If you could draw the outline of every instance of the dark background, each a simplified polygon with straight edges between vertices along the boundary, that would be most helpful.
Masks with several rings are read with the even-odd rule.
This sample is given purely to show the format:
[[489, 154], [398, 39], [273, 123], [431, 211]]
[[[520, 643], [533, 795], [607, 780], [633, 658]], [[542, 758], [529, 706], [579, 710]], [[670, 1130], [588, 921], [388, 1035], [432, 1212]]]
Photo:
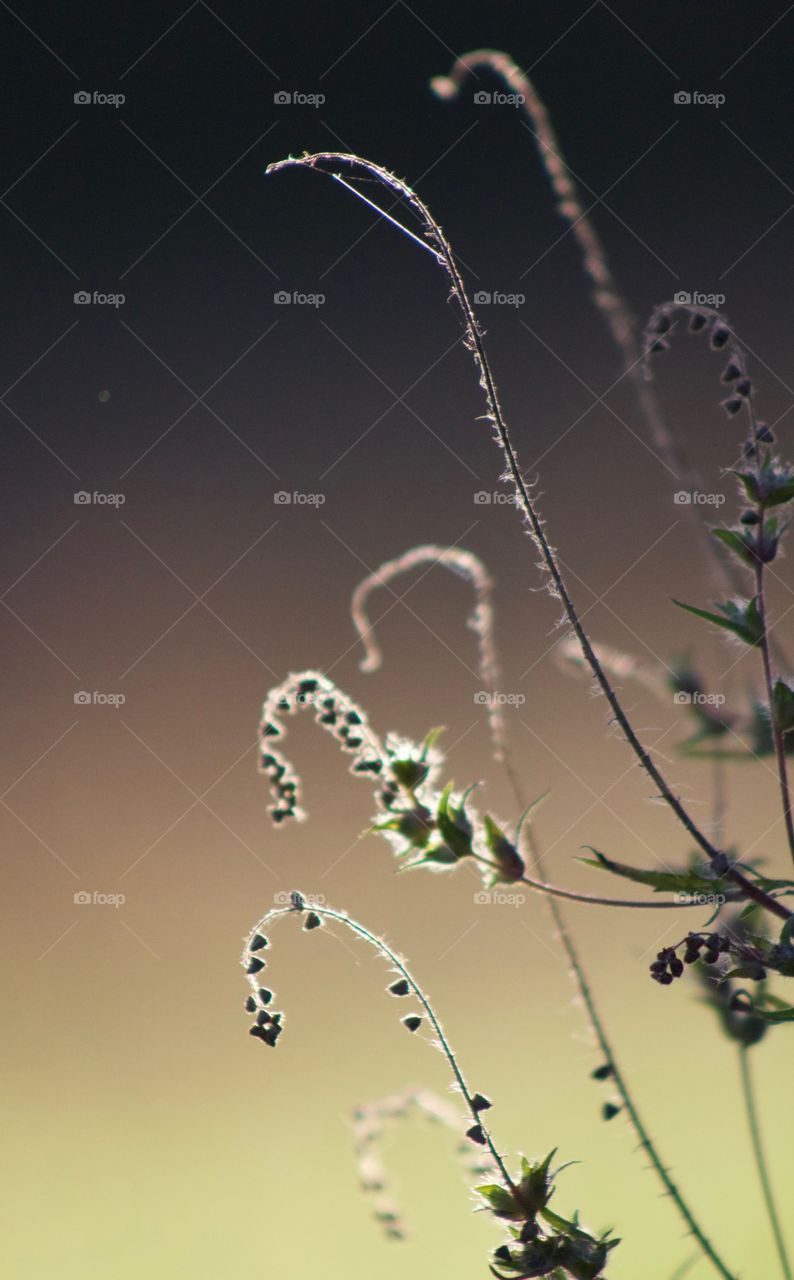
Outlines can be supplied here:
[[[502, 1100], [502, 1143], [535, 1155], [557, 1143], [583, 1166], [567, 1174], [569, 1193], [595, 1226], [617, 1225], [626, 1238], [613, 1275], [668, 1275], [688, 1254], [673, 1216], [617, 1126], [605, 1136], [587, 1074], [594, 1063], [542, 903], [482, 912], [471, 903], [476, 881], [394, 878], [383, 845], [363, 839], [371, 801], [308, 725], [293, 732], [312, 822], [274, 836], [253, 748], [263, 694], [290, 669], [317, 665], [368, 704], [375, 724], [417, 736], [443, 722], [456, 779], [488, 778], [490, 806], [513, 818], [510, 795], [489, 763], [463, 587], [433, 572], [383, 621], [384, 672], [363, 678], [346, 609], [362, 575], [415, 542], [462, 543], [481, 555], [495, 575], [506, 687], [527, 700], [510, 722], [529, 793], [553, 789], [541, 825], [556, 877], [592, 890], [593, 876], [573, 861], [586, 841], [635, 863], [680, 860], [689, 850], [605, 727], [603, 708], [549, 662], [558, 608], [541, 593], [533, 555], [510, 506], [474, 504], [474, 492], [496, 492], [500, 467], [445, 285], [429, 258], [327, 179], [303, 172], [264, 178], [267, 163], [309, 149], [355, 150], [414, 182], [464, 261], [472, 288], [524, 294], [524, 303], [481, 315], [522, 464], [539, 475], [542, 506], [593, 635], [655, 661], [692, 647], [726, 689], [754, 678], [667, 598], [706, 599], [703, 562], [672, 498], [675, 483], [648, 446], [616, 353], [600, 321], [518, 111], [472, 103], [473, 80], [455, 104], [435, 100], [427, 83], [469, 48], [503, 47], [532, 75], [636, 315], [680, 290], [718, 293], [749, 350], [761, 409], [786, 445], [791, 419], [792, 5], [707, 3], [273, 4], [180, 5], [0, 5], [5, 67], [2, 220], [6, 250], [0, 376], [3, 392], [3, 704], [4, 964], [14, 1047], [8, 1062], [8, 1158], [16, 1177], [5, 1249], [15, 1275], [214, 1277], [230, 1266], [303, 1277], [310, 1264], [304, 1229], [324, 1241], [325, 1271], [481, 1275], [491, 1234], [472, 1223], [439, 1144], [405, 1139], [395, 1155], [420, 1229], [408, 1255], [383, 1248], [356, 1197], [344, 1118], [351, 1103], [421, 1079], [444, 1088], [440, 1066], [396, 1033], [372, 975], [324, 939], [327, 986], [298, 943], [282, 951], [295, 1031], [268, 1061], [246, 1038], [236, 946], [252, 920], [296, 880], [386, 931], [427, 976], [461, 1052]], [[646, 958], [683, 923], [591, 914], [575, 920], [640, 1096], [704, 1214], [744, 1274], [761, 1274], [768, 1241], [735, 1104], [735, 1064], [686, 992], [647, 991]], [[735, 458], [738, 435], [719, 409], [718, 363], [683, 338], [658, 374], [667, 417], [716, 493], [733, 494], [718, 470]], [[762, 764], [730, 780], [731, 837], [785, 866], [772, 777]], [[628, 700], [644, 733], [667, 754], [682, 731], [675, 712], [631, 689]], [[739, 1169], [736, 1213], [700, 1165], [705, 1151]], [[675, 780], [695, 804], [708, 798], [708, 777], [672, 763]], [[791, 593], [784, 564], [772, 594], [784, 638]], [[678, 90], [726, 94], [723, 107], [675, 104]], [[786, 1070], [780, 1046], [762, 1049], [770, 1091]], [[322, 307], [275, 304], [277, 290], [324, 294]], [[77, 291], [124, 294], [123, 306], [74, 304]], [[74, 703], [78, 690], [125, 696], [123, 706]], [[74, 902], [78, 892], [125, 894], [122, 907]], [[74, 504], [74, 492], [123, 495], [124, 505]], [[123, 106], [73, 102], [82, 91], [126, 95]], [[281, 91], [326, 95], [320, 106], [275, 103]], [[277, 491], [323, 495], [323, 505], [274, 503]], [[769, 1148], [780, 1169], [791, 1141], [779, 1124]], [[660, 1272], [644, 1259], [643, 1238], [658, 1241]]]

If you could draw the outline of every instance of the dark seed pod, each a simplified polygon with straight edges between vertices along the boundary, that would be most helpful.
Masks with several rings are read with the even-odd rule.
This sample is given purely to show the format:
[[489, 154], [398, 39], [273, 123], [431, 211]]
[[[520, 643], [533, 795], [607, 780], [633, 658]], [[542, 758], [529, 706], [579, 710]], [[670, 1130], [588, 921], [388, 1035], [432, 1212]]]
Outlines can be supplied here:
[[273, 1000], [273, 992], [265, 988], [259, 988], [257, 994], [262, 1005], [267, 1005]]
[[269, 944], [267, 938], [257, 932], [251, 940], [249, 944], [249, 952], [254, 952], [266, 948]]
[[609, 1121], [619, 1114], [621, 1110], [620, 1106], [609, 1102], [603, 1104], [602, 1113], [604, 1121]]
[[423, 1020], [421, 1016], [415, 1015], [409, 1015], [402, 1019], [403, 1023], [410, 1032], [416, 1032], [421, 1025]]
[[486, 1139], [484, 1131], [481, 1125], [475, 1124], [466, 1131], [466, 1136], [472, 1141], [480, 1145], [486, 1145]]
[[729, 340], [730, 336], [730, 332], [724, 325], [718, 324], [713, 328], [711, 335], [711, 344], [714, 349], [718, 350], [724, 347]]
[[649, 350], [651, 354], [656, 355], [660, 354], [669, 349], [669, 343], [663, 338], [659, 338], [652, 343]]
[[511, 1257], [509, 1249], [507, 1245], [501, 1245], [494, 1250], [494, 1258], [500, 1261], [509, 1263], [511, 1261]]
[[666, 315], [662, 314], [656, 320], [653, 326], [653, 332], [660, 336], [666, 333], [670, 329], [671, 325], [670, 319]]
[[273, 1048], [281, 1031], [281, 1028], [272, 1025], [265, 1027], [255, 1023], [249, 1030], [249, 1034], [261, 1040]]
[[691, 964], [695, 962], [699, 959], [699, 952], [698, 950], [687, 947], [684, 953], [683, 959], [685, 964]]
[[519, 1240], [524, 1244], [528, 1243], [537, 1238], [539, 1234], [540, 1229], [536, 1220], [530, 1219], [522, 1225], [519, 1235]]
[[721, 376], [721, 381], [726, 384], [742, 377], [742, 371], [735, 361], [731, 360], [724, 370]]
[[321, 927], [322, 921], [319, 915], [315, 912], [309, 912], [306, 917], [304, 924], [304, 929], [308, 931]]
[[746, 398], [750, 396], [752, 392], [752, 381], [748, 378], [744, 378], [739, 381], [736, 384], [735, 390], [739, 396]]
[[657, 981], [662, 985], [669, 985], [674, 981], [673, 976], [670, 972], [666, 972], [655, 975]]
[[400, 979], [389, 985], [388, 990], [392, 995], [401, 997], [409, 994], [411, 989], [409, 983], [404, 979]]
[[266, 967], [264, 960], [257, 958], [252, 958], [249, 962], [246, 971], [250, 976], [257, 973]]
[[492, 1105], [491, 1101], [486, 1097], [480, 1093], [476, 1093], [471, 1100], [472, 1105], [475, 1111], [480, 1112], [490, 1109]]
[[257, 1015], [257, 1024], [260, 1026], [264, 1026], [273, 1021], [273, 1019], [269, 1013], [261, 1009]]
[[721, 402], [729, 416], [735, 416], [742, 407], [743, 403], [742, 399], [735, 397], [731, 397]]
[[690, 332], [698, 332], [707, 326], [707, 317], [703, 314], [699, 312], [693, 312], [690, 318], [689, 326]]
[[679, 977], [683, 974], [684, 968], [683, 962], [679, 957], [675, 957], [670, 963], [670, 971], [674, 977]]
[[755, 525], [759, 523], [759, 518], [758, 513], [751, 509], [747, 509], [740, 514], [740, 522], [745, 525]]
[[256, 1012], [257, 1006], [255, 998], [250, 994], [245, 1001], [245, 1008], [247, 1012], [251, 1013]]
[[765, 443], [769, 444], [774, 443], [775, 437], [770, 427], [765, 423], [759, 422], [756, 427], [755, 436], [756, 443]]
[[383, 762], [379, 759], [360, 761], [354, 765], [354, 773], [370, 773], [377, 774], [381, 772], [383, 767]]
[[607, 1063], [600, 1066], [592, 1071], [591, 1076], [594, 1080], [601, 1081], [609, 1079], [613, 1074], [613, 1069], [611, 1065]]

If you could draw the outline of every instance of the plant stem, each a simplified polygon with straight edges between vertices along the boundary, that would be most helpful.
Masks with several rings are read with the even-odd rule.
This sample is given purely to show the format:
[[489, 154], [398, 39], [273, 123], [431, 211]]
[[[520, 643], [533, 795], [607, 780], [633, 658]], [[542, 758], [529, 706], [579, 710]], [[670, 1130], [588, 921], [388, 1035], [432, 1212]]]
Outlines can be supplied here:
[[792, 1272], [782, 1231], [775, 1204], [761, 1137], [752, 1078], [749, 1062], [749, 1048], [742, 1044], [739, 1048], [739, 1056], [743, 1096], [759, 1179], [770, 1224], [785, 1280], [792, 1280]]
[[[703, 905], [693, 901], [687, 902], [617, 899], [582, 893], [560, 887], [524, 874], [514, 883], [522, 883], [548, 896], [597, 906], [639, 909], [685, 909], [689, 907]], [[472, 855], [476, 861], [495, 870], [499, 869], [497, 863], [483, 855], [475, 852]]]
[[[755, 577], [757, 605], [762, 630], [761, 649], [770, 720], [770, 727], [774, 744], [786, 832], [791, 855], [794, 859], [794, 823], [785, 746], [783, 733], [778, 724], [774, 703], [774, 684], [766, 616], [764, 563], [759, 558], [755, 566]], [[758, 538], [759, 548], [762, 544], [764, 536], [764, 514], [761, 508]]]
[[[675, 815], [710, 860], [721, 859], [720, 852], [707, 838], [690, 816], [638, 738], [589, 640], [570, 596], [554, 551], [544, 531], [540, 516], [529, 495], [501, 408], [497, 390], [475, 314], [451, 248], [442, 230], [424, 203], [410, 187], [381, 166], [355, 155], [337, 152], [322, 152], [269, 165], [268, 173], [296, 166], [317, 169], [320, 164], [345, 165], [374, 179], [403, 198], [422, 225], [431, 252], [446, 274], [463, 317], [466, 346], [472, 354], [486, 402], [487, 418], [492, 424], [507, 464], [508, 473], [514, 483], [523, 515], [550, 577], [552, 593], [561, 600], [584, 657], [638, 761]], [[780, 918], [787, 919], [794, 913], [762, 890], [735, 868], [729, 867], [724, 876], [742, 887], [743, 894]]]
[[[666, 423], [657, 397], [644, 372], [642, 348], [638, 340], [636, 320], [616, 281], [602, 241], [579, 192], [577, 181], [566, 161], [547, 109], [531, 79], [505, 51], [479, 49], [458, 57], [448, 76], [435, 78], [430, 84], [441, 99], [457, 96], [468, 75], [475, 75], [478, 68], [487, 67], [515, 92], [536, 147], [537, 153], [557, 201], [557, 211], [564, 220], [580, 251], [582, 266], [592, 286], [592, 298], [622, 359], [624, 376], [630, 381], [651, 439], [664, 464], [679, 486], [694, 492], [701, 488], [699, 479], [683, 450]], [[736, 592], [741, 584], [731, 564], [721, 558], [694, 505], [689, 503], [683, 510], [696, 528], [704, 549], [713, 556], [713, 562], [723, 584]]]
[[[506, 1186], [511, 1192], [516, 1190], [503, 1160], [482, 1120], [481, 1114], [474, 1105], [473, 1095], [470, 1091], [457, 1060], [440, 1022], [427, 996], [415, 980], [403, 961], [388, 945], [384, 940], [371, 932], [364, 926], [343, 912], [312, 903], [310, 908], [316, 915], [337, 921], [345, 926], [375, 949], [381, 956], [387, 959], [405, 980], [423, 1008], [437, 1037], [439, 1046], [449, 1065], [475, 1125], [481, 1129], [488, 1149], [500, 1172]], [[295, 905], [269, 912], [255, 927], [254, 932], [258, 932], [268, 920], [286, 914], [302, 913], [305, 907]]]
[[[737, 1280], [726, 1267], [705, 1235], [662, 1161], [654, 1143], [639, 1114], [625, 1078], [620, 1069], [596, 1005], [583, 965], [580, 960], [563, 911], [553, 896], [549, 895], [547, 901], [550, 913], [566, 954], [575, 985], [583, 1001], [589, 1022], [606, 1064], [610, 1067], [611, 1078], [642, 1146], [649, 1156], [652, 1166], [702, 1250], [725, 1280]], [[528, 843], [536, 864], [542, 865], [543, 856], [531, 823], [528, 828]], [[514, 773], [508, 773], [519, 808], [524, 809], [524, 799], [520, 783]]]

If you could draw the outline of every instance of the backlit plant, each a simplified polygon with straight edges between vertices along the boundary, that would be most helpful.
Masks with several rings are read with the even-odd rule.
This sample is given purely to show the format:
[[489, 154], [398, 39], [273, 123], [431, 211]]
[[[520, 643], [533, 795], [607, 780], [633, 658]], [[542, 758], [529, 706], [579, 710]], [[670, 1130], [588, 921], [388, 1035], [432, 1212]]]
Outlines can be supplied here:
[[[687, 659], [666, 671], [594, 642], [586, 632], [511, 438], [477, 317], [449, 242], [427, 207], [410, 186], [379, 165], [351, 154], [324, 152], [280, 161], [268, 170], [304, 169], [327, 176], [379, 212], [434, 258], [448, 285], [479, 380], [486, 418], [501, 452], [506, 485], [538, 555], [546, 586], [563, 611], [566, 632], [556, 652], [565, 667], [587, 672], [658, 797], [686, 832], [693, 850], [688, 865], [663, 870], [628, 865], [597, 849], [589, 849], [588, 865], [651, 891], [632, 900], [576, 892], [529, 873], [542, 862], [532, 811], [542, 796], [528, 803], [513, 761], [495, 692], [499, 681], [489, 574], [473, 552], [427, 544], [407, 550], [367, 577], [354, 591], [351, 615], [364, 648], [363, 670], [375, 670], [382, 660], [366, 610], [372, 592], [419, 567], [437, 564], [466, 579], [475, 595], [470, 625], [475, 634], [494, 757], [505, 769], [515, 801], [515, 815], [508, 822], [446, 776], [438, 729], [419, 742], [375, 730], [364, 710], [319, 669], [290, 674], [266, 696], [259, 730], [260, 766], [272, 789], [271, 818], [281, 827], [305, 818], [300, 777], [284, 749], [288, 718], [306, 709], [347, 755], [352, 775], [367, 782], [372, 793], [370, 831], [388, 841], [399, 866], [449, 873], [466, 860], [479, 869], [486, 887], [522, 884], [545, 896], [602, 1057], [592, 1073], [610, 1091], [602, 1110], [606, 1121], [624, 1114], [668, 1197], [714, 1270], [728, 1280], [736, 1279], [669, 1172], [643, 1120], [610, 1041], [561, 906], [565, 898], [605, 908], [706, 911], [707, 918], [657, 954], [649, 969], [652, 980], [666, 988], [691, 971], [695, 990], [739, 1053], [747, 1114], [759, 1177], [783, 1275], [792, 1276], [761, 1141], [749, 1064], [750, 1049], [779, 1024], [794, 1021], [794, 1008], [769, 983], [794, 976], [794, 915], [788, 904], [794, 880], [766, 874], [755, 859], [725, 845], [720, 819], [710, 828], [696, 821], [635, 729], [617, 685], [631, 678], [686, 707], [692, 733], [679, 745], [682, 756], [716, 760], [721, 781], [731, 759], [770, 756], [776, 765], [787, 843], [794, 858], [794, 817], [787, 761], [794, 752], [794, 682], [783, 673], [785, 659], [771, 638], [766, 595], [768, 578], [779, 558], [794, 494], [794, 468], [775, 451], [774, 433], [756, 414], [756, 394], [743, 348], [726, 318], [712, 308], [665, 303], [655, 309], [643, 333], [638, 332], [563, 159], [546, 112], [530, 82], [505, 55], [484, 49], [458, 60], [449, 75], [433, 82], [440, 97], [452, 99], [477, 68], [496, 72], [521, 99], [562, 215], [574, 229], [598, 307], [621, 353], [651, 439], [694, 489], [696, 479], [665, 422], [649, 380], [651, 366], [681, 326], [703, 336], [719, 360], [724, 410], [747, 428], [731, 469], [741, 500], [736, 520], [710, 532], [725, 596], [707, 603], [673, 602], [740, 646], [758, 653], [762, 688], [745, 706], [715, 709], [700, 697], [706, 682]], [[382, 939], [344, 913], [313, 904], [296, 891], [289, 905], [268, 910], [247, 938], [242, 960], [252, 989], [246, 1003], [253, 1037], [275, 1048], [285, 1028], [269, 985], [259, 986], [270, 959], [269, 930], [282, 918], [295, 918], [310, 933], [326, 924], [351, 931], [391, 966], [389, 996], [411, 1002], [402, 1024], [412, 1034], [430, 1028], [468, 1113], [459, 1117], [417, 1090], [355, 1112], [355, 1140], [364, 1186], [377, 1197], [386, 1195], [386, 1176], [375, 1149], [383, 1121], [416, 1106], [458, 1128], [466, 1149], [481, 1148], [479, 1201], [508, 1235], [491, 1255], [490, 1270], [503, 1280], [537, 1276], [593, 1280], [604, 1275], [617, 1240], [585, 1229], [574, 1212], [564, 1217], [549, 1205], [555, 1187], [554, 1154], [522, 1159], [518, 1171], [501, 1155], [485, 1122], [491, 1099], [469, 1088], [432, 1005], [400, 957]], [[403, 1235], [399, 1211], [385, 1198], [375, 1212], [391, 1236]], [[381, 189], [391, 202], [388, 213], [363, 188]]]

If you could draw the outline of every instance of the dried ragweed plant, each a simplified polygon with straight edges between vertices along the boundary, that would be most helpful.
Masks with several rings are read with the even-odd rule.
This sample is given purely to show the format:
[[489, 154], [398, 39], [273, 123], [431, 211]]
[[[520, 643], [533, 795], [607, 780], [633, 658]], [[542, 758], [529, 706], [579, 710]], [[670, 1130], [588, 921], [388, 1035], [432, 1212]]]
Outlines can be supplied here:
[[[599, 692], [605, 697], [612, 719], [660, 798], [687, 833], [695, 848], [692, 866], [661, 871], [631, 867], [593, 849], [595, 866], [648, 887], [665, 900], [631, 904], [563, 891], [527, 875], [518, 820], [514, 835], [488, 813], [481, 820], [468, 801], [471, 792], [436, 785], [441, 762], [433, 734], [420, 746], [393, 737], [383, 740], [357, 732], [343, 746], [354, 753], [354, 772], [378, 775], [374, 829], [392, 841], [400, 865], [444, 871], [469, 858], [480, 865], [490, 884], [524, 882], [546, 894], [604, 1058], [593, 1076], [617, 1090], [618, 1100], [605, 1103], [605, 1120], [625, 1110], [655, 1171], [712, 1267], [728, 1280], [733, 1276], [677, 1189], [642, 1123], [601, 1023], [587, 981], [556, 899], [563, 896], [601, 905], [666, 906], [696, 905], [704, 897], [715, 908], [704, 930], [691, 930], [681, 944], [658, 956], [651, 973], [663, 985], [670, 985], [688, 963], [716, 967], [715, 998], [731, 1001], [734, 1024], [747, 1026], [751, 1018], [767, 1027], [794, 1019], [794, 1008], [766, 991], [768, 973], [791, 977], [792, 912], [784, 901], [794, 884], [762, 875], [749, 858], [740, 858], [693, 817], [638, 734], [615, 686], [615, 657], [592, 643], [584, 628], [553, 545], [547, 535], [532, 487], [524, 476], [499, 398], [482, 333], [449, 242], [424, 202], [404, 182], [378, 165], [351, 154], [324, 152], [279, 162], [270, 172], [296, 167], [326, 174], [377, 212], [431, 255], [444, 274], [463, 326], [464, 343], [472, 356], [485, 402], [485, 415], [506, 463], [503, 479], [514, 487], [516, 506], [538, 553], [546, 587], [563, 608], [563, 619]], [[752, 389], [741, 349], [725, 322], [701, 309], [691, 316], [691, 328], [708, 330], [715, 350], [727, 349], [729, 361], [722, 378], [731, 389], [724, 406], [731, 417], [745, 409], [751, 429], [736, 476], [752, 505], [735, 528], [722, 530], [717, 538], [745, 571], [753, 572], [756, 592], [706, 617], [762, 653], [770, 740], [777, 759], [787, 833], [793, 829], [785, 758], [794, 725], [794, 686], [775, 673], [765, 611], [764, 570], [775, 558], [784, 529], [770, 510], [794, 499], [794, 478], [789, 467], [771, 454], [771, 432], [755, 419]], [[566, 1275], [559, 1262], [503, 1246], [493, 1261], [498, 1275]], [[709, 927], [729, 900], [753, 910], [771, 925], [784, 921], [778, 940], [758, 925], [750, 938], [732, 929]], [[279, 819], [302, 816], [297, 803], [297, 777], [278, 753], [274, 774]], [[291, 712], [290, 694], [304, 679], [323, 680], [314, 672], [291, 677], [268, 698], [265, 737], [280, 736], [279, 711]], [[483, 1138], [503, 1177], [496, 1201], [507, 1218], [516, 1213], [515, 1188], [485, 1129], [475, 1122], [467, 1136], [475, 1142]], [[650, 353], [664, 350], [671, 330], [670, 303], [655, 313], [645, 347]], [[281, 1023], [252, 997], [260, 1039], [276, 1042]], [[386, 211], [360, 189], [359, 182], [382, 187], [402, 216]], [[568, 1267], [571, 1276], [599, 1275], [606, 1259], [594, 1258]], [[524, 1217], [517, 1239], [523, 1250], [536, 1243], [537, 1210], [529, 1228]], [[724, 988], [737, 977], [757, 985], [753, 995]], [[734, 731], [728, 715], [708, 726], [715, 736]], [[321, 692], [347, 709], [350, 700], [323, 685]], [[419, 1030], [422, 1014], [404, 1019], [409, 1030]], [[765, 1175], [759, 1139], [754, 1142], [762, 1181]], [[757, 1139], [757, 1117], [748, 1099], [751, 1130]], [[314, 911], [306, 918], [309, 929], [322, 922]], [[694, 677], [682, 670], [675, 679], [683, 686]], [[289, 784], [286, 798], [277, 790], [286, 778]], [[522, 1170], [522, 1179], [533, 1175], [532, 1166]], [[783, 1246], [780, 1263], [789, 1275]]]
[[475, 606], [467, 624], [477, 637], [479, 662], [478, 668], [486, 704], [495, 759], [504, 760], [505, 728], [501, 705], [497, 696], [500, 674], [494, 638], [493, 582], [480, 558], [470, 551], [457, 547], [422, 545], [410, 549], [398, 557], [386, 562], [362, 580], [355, 589], [351, 602], [351, 618], [366, 653], [359, 666], [363, 672], [376, 672], [382, 664], [382, 654], [367, 612], [370, 599], [377, 588], [387, 587], [398, 578], [420, 567], [439, 565], [471, 584], [475, 599]]
[[[449, 73], [432, 78], [431, 90], [443, 101], [455, 100], [465, 85], [486, 70], [504, 83], [521, 112], [556, 201], [557, 210], [578, 247], [583, 271], [591, 285], [592, 299], [622, 360], [622, 376], [629, 380], [649, 439], [676, 484], [691, 490], [701, 489], [699, 478], [682, 445], [670, 429], [655, 391], [643, 375], [644, 349], [638, 323], [616, 279], [605, 246], [590, 215], [597, 199], [588, 204], [579, 189], [581, 184], [567, 162], [548, 111], [532, 80], [504, 50], [476, 49], [457, 58]], [[730, 567], [717, 556], [712, 566], [723, 583], [734, 582]], [[684, 514], [690, 518], [700, 540], [705, 532], [696, 507], [689, 506]]]
[[[492, 1252], [490, 1270], [503, 1280], [523, 1280], [545, 1276], [557, 1280], [599, 1280], [613, 1250], [619, 1243], [610, 1230], [596, 1236], [582, 1225], [576, 1212], [568, 1219], [549, 1207], [561, 1169], [551, 1169], [554, 1151], [534, 1163], [522, 1156], [519, 1171], [512, 1177], [484, 1119], [494, 1104], [489, 1097], [470, 1088], [432, 1003], [407, 966], [405, 960], [380, 937], [345, 913], [326, 906], [309, 905], [302, 892], [293, 891], [289, 905], [271, 909], [259, 920], [246, 940], [241, 961], [252, 989], [244, 1007], [254, 1018], [249, 1034], [274, 1048], [283, 1030], [283, 1014], [271, 1011], [273, 992], [257, 986], [265, 963], [260, 953], [270, 945], [269, 933], [277, 921], [286, 917], [302, 920], [304, 932], [313, 932], [325, 924], [342, 926], [374, 950], [389, 968], [388, 994], [399, 1001], [409, 999], [420, 1011], [401, 1016], [401, 1023], [408, 1032], [416, 1035], [427, 1026], [432, 1034], [431, 1044], [442, 1054], [451, 1073], [453, 1088], [462, 1096], [468, 1115], [461, 1123], [461, 1137], [490, 1158], [481, 1170], [488, 1177], [492, 1166], [494, 1180], [477, 1186], [478, 1206], [492, 1215], [508, 1238]], [[401, 1236], [399, 1213], [390, 1201], [378, 1212], [382, 1222], [394, 1236]], [[367, 1167], [378, 1192], [385, 1190], [378, 1163]], [[359, 1145], [370, 1156], [371, 1140], [359, 1133]], [[361, 1125], [369, 1118], [362, 1112]]]
[[[460, 1140], [464, 1125], [460, 1110], [428, 1088], [410, 1088], [360, 1105], [353, 1112], [353, 1128], [354, 1146], [361, 1188], [372, 1198], [374, 1218], [382, 1227], [388, 1239], [405, 1239], [407, 1231], [398, 1203], [390, 1191], [390, 1182], [382, 1152], [387, 1127], [394, 1121], [404, 1121], [415, 1113], [437, 1127], [446, 1128], [458, 1137], [457, 1149], [465, 1176], [471, 1181], [498, 1181], [499, 1170], [489, 1153], [466, 1139]], [[403, 979], [388, 988], [392, 995], [409, 994]], [[475, 1098], [482, 1110], [489, 1101], [482, 1095]]]

